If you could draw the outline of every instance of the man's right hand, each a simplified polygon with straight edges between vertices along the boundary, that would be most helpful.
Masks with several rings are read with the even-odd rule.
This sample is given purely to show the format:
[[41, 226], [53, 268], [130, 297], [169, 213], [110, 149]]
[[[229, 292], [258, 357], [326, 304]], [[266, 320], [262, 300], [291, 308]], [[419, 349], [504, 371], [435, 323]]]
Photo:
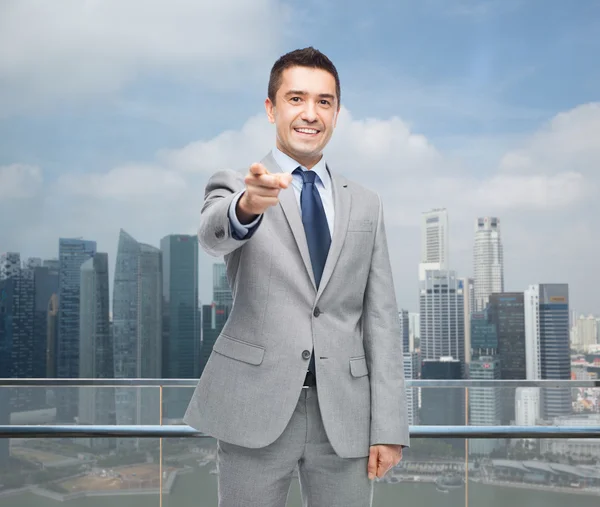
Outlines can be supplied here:
[[262, 214], [268, 208], [275, 205], [279, 202], [278, 196], [281, 189], [288, 188], [292, 181], [292, 175], [289, 173], [269, 173], [265, 166], [259, 163], [255, 163], [250, 166], [249, 171], [245, 178], [246, 190], [237, 203], [236, 212], [239, 221], [243, 224], [251, 223], [257, 216]]

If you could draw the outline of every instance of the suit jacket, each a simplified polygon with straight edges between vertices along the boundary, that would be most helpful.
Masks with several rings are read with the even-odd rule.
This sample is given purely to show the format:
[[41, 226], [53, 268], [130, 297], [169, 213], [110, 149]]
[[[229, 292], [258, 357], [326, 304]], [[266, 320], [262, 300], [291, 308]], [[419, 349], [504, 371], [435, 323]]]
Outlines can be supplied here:
[[[184, 422], [200, 431], [223, 441], [250, 448], [266, 447], [282, 434], [296, 407], [307, 371], [310, 351], [314, 348], [318, 395], [322, 419], [332, 447], [340, 457], [366, 457], [373, 444], [409, 444], [408, 421], [404, 379], [402, 338], [386, 238], [382, 206], [378, 195], [336, 174], [331, 173], [334, 198], [335, 222], [331, 246], [318, 291], [315, 283], [300, 211], [292, 187], [280, 191], [279, 204], [266, 210], [259, 223], [243, 240], [233, 239], [228, 213], [234, 194], [244, 189], [245, 172], [221, 171], [212, 176], [207, 184], [198, 237], [204, 250], [214, 256], [224, 256], [234, 301], [228, 320], [217, 340], [185, 414]], [[271, 173], [282, 172], [270, 153], [261, 161]]]

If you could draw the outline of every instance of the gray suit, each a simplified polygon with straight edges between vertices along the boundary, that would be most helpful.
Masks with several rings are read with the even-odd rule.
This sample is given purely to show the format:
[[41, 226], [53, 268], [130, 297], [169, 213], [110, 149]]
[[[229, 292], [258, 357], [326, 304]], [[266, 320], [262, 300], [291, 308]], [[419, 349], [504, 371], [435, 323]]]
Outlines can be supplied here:
[[[297, 407], [309, 361], [309, 352], [314, 348], [319, 406], [323, 424], [332, 447], [340, 458], [365, 458], [373, 444], [409, 444], [400, 326], [386, 239], [382, 207], [378, 195], [332, 172], [335, 214], [335, 223], [330, 250], [318, 291], [315, 285], [301, 214], [291, 187], [280, 192], [280, 204], [266, 210], [257, 228], [243, 240], [233, 239], [228, 212], [233, 195], [244, 188], [244, 173], [222, 171], [212, 176], [207, 185], [198, 238], [205, 251], [214, 256], [225, 256], [234, 302], [229, 318], [215, 345], [184, 418], [187, 424], [221, 441], [246, 448], [263, 448], [273, 443], [282, 435]], [[270, 153], [262, 162], [270, 172], [281, 172]]]

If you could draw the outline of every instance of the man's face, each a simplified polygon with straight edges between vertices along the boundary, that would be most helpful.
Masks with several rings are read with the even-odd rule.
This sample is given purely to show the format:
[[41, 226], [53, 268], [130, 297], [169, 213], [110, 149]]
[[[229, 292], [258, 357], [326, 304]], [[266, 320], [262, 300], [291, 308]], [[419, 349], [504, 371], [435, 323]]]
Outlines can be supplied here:
[[268, 98], [265, 102], [268, 117], [270, 122], [276, 124], [277, 136], [277, 147], [304, 166], [310, 169], [320, 160], [323, 150], [330, 139], [336, 125], [339, 108], [335, 79], [329, 72], [319, 69], [296, 66], [283, 71], [281, 84], [276, 94], [275, 105]]

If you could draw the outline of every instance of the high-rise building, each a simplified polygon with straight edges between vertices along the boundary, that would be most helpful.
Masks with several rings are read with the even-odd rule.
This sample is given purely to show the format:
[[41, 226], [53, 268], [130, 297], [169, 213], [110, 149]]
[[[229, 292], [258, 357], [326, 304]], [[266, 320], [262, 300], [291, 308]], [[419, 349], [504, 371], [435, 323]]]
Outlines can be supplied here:
[[[84, 262], [81, 267], [80, 308], [80, 359], [79, 372], [81, 378], [114, 378], [113, 347], [109, 323], [109, 282], [108, 255], [104, 253], [97, 253], [94, 257]], [[104, 425], [115, 424], [115, 393], [113, 387], [80, 387], [79, 391], [78, 424], [89, 424]], [[106, 449], [115, 447], [115, 440], [110, 438], [83, 439], [88, 447]]]
[[[34, 378], [56, 377], [55, 368], [52, 372], [48, 372], [48, 361], [51, 347], [53, 364], [55, 364], [55, 352], [57, 327], [56, 312], [53, 316], [50, 312], [51, 301], [54, 297], [57, 311], [59, 284], [59, 268], [38, 267], [33, 268], [35, 301], [34, 306], [33, 335], [33, 374]], [[35, 405], [40, 407], [46, 405], [46, 391], [50, 392], [53, 388], [44, 388], [36, 387], [31, 390]]]
[[451, 357], [459, 361], [464, 368], [465, 355], [464, 332], [464, 288], [454, 271], [443, 271], [425, 271], [425, 279], [420, 281], [420, 330], [421, 356], [423, 360], [439, 361], [441, 357]]
[[[567, 284], [540, 284], [531, 286], [525, 291], [524, 298], [526, 341], [526, 361], [527, 379], [532, 380], [542, 379], [559, 380], [569, 380], [571, 372], [570, 363], [569, 316], [569, 297]], [[555, 417], [572, 414], [571, 392], [569, 388], [544, 388], [540, 397], [541, 415], [544, 420], [550, 420]]]
[[[79, 378], [79, 325], [81, 265], [96, 254], [96, 242], [92, 241], [77, 239], [59, 238], [59, 258], [60, 262], [59, 281], [58, 332], [56, 346], [56, 372], [58, 378]], [[57, 422], [72, 422], [78, 411], [78, 397], [77, 388], [62, 388], [57, 391]]]
[[471, 314], [475, 311], [474, 304], [474, 279], [466, 277], [464, 278], [459, 278], [459, 283], [461, 283], [463, 287], [464, 311], [465, 342], [465, 362], [470, 364], [471, 356]]
[[[409, 425], [412, 425], [416, 424], [418, 392], [418, 389], [413, 387], [406, 387], [406, 399]], [[405, 353], [403, 356], [403, 370], [405, 379], [412, 379], [416, 378], [416, 369], [415, 358], [416, 354], [412, 353]]]
[[435, 209], [422, 214], [421, 245], [421, 260], [419, 268], [419, 279], [423, 280], [427, 270], [449, 270], [449, 234], [448, 215], [446, 209]]
[[42, 260], [43, 259], [39, 258], [30, 257], [23, 263], [23, 267], [27, 268], [28, 269], [32, 269], [32, 270], [38, 267], [42, 267]]
[[54, 272], [54, 271], [58, 273], [60, 269], [60, 260], [58, 259], [47, 259], [42, 261], [42, 267], [45, 267]]
[[[501, 390], [493, 387], [473, 387], [469, 389], [470, 425], [479, 426], [495, 426], [501, 424], [503, 401]], [[481, 355], [472, 359], [469, 370], [471, 380], [500, 380], [500, 363], [497, 355], [486, 356]], [[489, 439], [481, 440], [475, 439], [470, 441], [469, 452], [473, 454], [489, 454], [502, 445], [502, 441], [497, 439]]]
[[232, 306], [233, 302], [232, 292], [227, 277], [226, 265], [223, 263], [215, 263], [213, 266], [213, 302], [220, 306]]
[[574, 349], [583, 352], [588, 352], [592, 346], [597, 344], [598, 328], [597, 318], [592, 315], [586, 316], [581, 315], [576, 320], [573, 329], [574, 340], [572, 340], [572, 345]]
[[[471, 332], [472, 358], [469, 367], [469, 377], [474, 380], [500, 380], [500, 365], [497, 353], [498, 347], [498, 336], [496, 326], [491, 320], [489, 312], [485, 310], [480, 312], [472, 312], [471, 317]], [[469, 404], [470, 414], [469, 421], [470, 425], [491, 426], [500, 425], [502, 404], [501, 391], [492, 387], [471, 387], [469, 391]], [[493, 439], [470, 441], [469, 451], [473, 454], [489, 454], [500, 446], [500, 441]]]
[[399, 312], [400, 327], [401, 333], [401, 337], [403, 345], [403, 352], [405, 356], [410, 354], [410, 349], [409, 318], [409, 314], [408, 310], [401, 309]]
[[[34, 273], [32, 269], [21, 267], [20, 256], [17, 252], [3, 255], [2, 261], [4, 278], [2, 280], [5, 316], [3, 336], [0, 340], [1, 355], [10, 358], [10, 362], [6, 364], [4, 374], [0, 371], [0, 376], [19, 378], [33, 378], [35, 374], [35, 363], [36, 353], [34, 335], [34, 322], [35, 296]], [[10, 404], [12, 411], [23, 411], [38, 408], [43, 404], [43, 396], [41, 390], [33, 388], [15, 388], [10, 390]]]
[[[113, 290], [113, 319], [112, 323], [114, 350], [115, 378], [160, 378], [162, 371], [162, 280], [162, 260], [161, 251], [155, 247], [138, 242], [126, 232], [121, 229], [118, 243]], [[150, 388], [116, 388], [116, 411], [118, 424], [158, 424], [160, 411], [159, 397]], [[136, 440], [119, 439], [119, 446], [128, 447], [138, 444]]]
[[[6, 426], [10, 424], [10, 408], [9, 393], [7, 389], [0, 389], [0, 425]], [[3, 469], [9, 465], [10, 455], [10, 438], [2, 438], [0, 441], [0, 469]], [[0, 314], [0, 343], [2, 339], [2, 331], [1, 327], [3, 318]], [[0, 369], [4, 368], [2, 358], [0, 358]], [[0, 300], [0, 307], [2, 306], [2, 302]], [[0, 279], [0, 285], [2, 282]]]
[[[422, 387], [421, 392], [421, 407], [419, 413], [419, 423], [423, 425], [465, 425], [465, 388], [441, 387]], [[421, 366], [421, 380], [460, 380], [462, 376], [462, 366], [461, 362], [450, 357], [442, 357], [437, 360], [423, 360]], [[461, 439], [447, 439], [456, 447], [463, 445]]]
[[20, 254], [15, 252], [9, 252], [7, 253], [0, 254], [0, 280], [1, 280], [17, 276], [18, 273], [21, 267]]
[[[201, 324], [198, 309], [198, 242], [196, 236], [182, 235], [168, 235], [161, 240], [161, 247], [163, 267], [163, 331], [162, 374], [163, 378], [199, 378], [200, 372]], [[164, 412], [168, 419], [178, 419], [182, 418], [189, 403], [190, 391], [183, 389], [171, 389], [166, 392]]]
[[414, 352], [420, 339], [420, 327], [419, 329], [420, 322], [420, 318], [419, 313], [415, 312], [409, 312], [409, 351]]
[[203, 330], [202, 335], [201, 358], [201, 369], [200, 374], [202, 374], [212, 352], [214, 344], [221, 332], [229, 316], [231, 308], [229, 305], [218, 305], [214, 303], [211, 305], [202, 305], [202, 322]]
[[491, 294], [504, 292], [504, 274], [503, 249], [500, 232], [500, 220], [495, 217], [484, 217], [476, 219], [475, 230], [474, 257], [474, 280], [475, 310], [480, 311], [486, 308]]
[[58, 294], [53, 294], [49, 301], [47, 311], [47, 334], [46, 357], [46, 378], [57, 378], [56, 353], [56, 346], [58, 339]]
[[[492, 322], [495, 324], [498, 336], [498, 355], [500, 363], [500, 379], [505, 380], [522, 380], [527, 379], [526, 364], [526, 348], [524, 302], [524, 294], [519, 292], [491, 294], [489, 302], [489, 312]], [[501, 389], [502, 401], [502, 424], [509, 424], [515, 421], [515, 389]]]
[[535, 426], [540, 415], [540, 395], [539, 388], [533, 387], [527, 388], [517, 388], [515, 398], [515, 406], [514, 410], [515, 414], [515, 424], [521, 426]]

